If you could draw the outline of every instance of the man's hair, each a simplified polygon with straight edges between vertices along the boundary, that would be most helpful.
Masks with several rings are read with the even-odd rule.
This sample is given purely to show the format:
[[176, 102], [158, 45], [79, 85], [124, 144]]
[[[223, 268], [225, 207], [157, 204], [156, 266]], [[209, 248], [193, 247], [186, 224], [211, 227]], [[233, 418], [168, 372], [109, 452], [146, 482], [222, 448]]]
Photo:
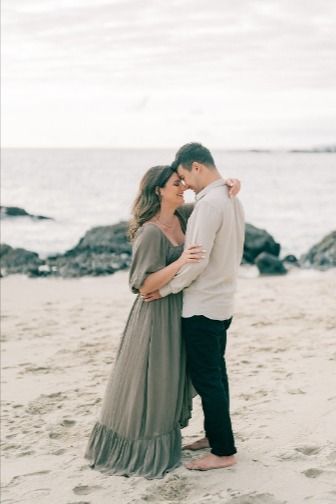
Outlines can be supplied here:
[[213, 157], [208, 149], [199, 143], [189, 143], [184, 145], [177, 151], [174, 162], [172, 164], [172, 168], [175, 172], [180, 164], [182, 166], [190, 171], [192, 166], [192, 163], [195, 162], [201, 163], [211, 168], [216, 166]]

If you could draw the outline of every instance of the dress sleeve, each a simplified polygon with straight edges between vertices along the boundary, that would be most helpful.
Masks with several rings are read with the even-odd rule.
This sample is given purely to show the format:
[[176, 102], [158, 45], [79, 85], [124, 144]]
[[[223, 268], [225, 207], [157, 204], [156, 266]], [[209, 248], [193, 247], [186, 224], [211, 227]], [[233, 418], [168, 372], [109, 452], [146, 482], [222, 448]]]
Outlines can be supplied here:
[[147, 276], [165, 267], [166, 265], [166, 248], [163, 234], [157, 226], [149, 224], [146, 224], [138, 230], [133, 246], [132, 260], [129, 275], [129, 284], [133, 293], [138, 293], [140, 288], [143, 284]]

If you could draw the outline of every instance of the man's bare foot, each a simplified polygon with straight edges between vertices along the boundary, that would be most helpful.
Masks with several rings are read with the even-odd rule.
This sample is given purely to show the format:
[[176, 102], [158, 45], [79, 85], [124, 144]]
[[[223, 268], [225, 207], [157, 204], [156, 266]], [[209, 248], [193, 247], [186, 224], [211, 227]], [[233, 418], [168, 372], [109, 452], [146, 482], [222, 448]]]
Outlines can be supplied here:
[[209, 442], [207, 437], [205, 437], [201, 439], [196, 441], [193, 443], [186, 445], [182, 447], [182, 450], [189, 450], [194, 451], [210, 447]]
[[236, 460], [234, 455], [228, 456], [218, 456], [211, 453], [203, 457], [198, 458], [185, 465], [186, 468], [190, 470], [198, 470], [203, 471], [222, 468], [226, 468], [236, 464]]

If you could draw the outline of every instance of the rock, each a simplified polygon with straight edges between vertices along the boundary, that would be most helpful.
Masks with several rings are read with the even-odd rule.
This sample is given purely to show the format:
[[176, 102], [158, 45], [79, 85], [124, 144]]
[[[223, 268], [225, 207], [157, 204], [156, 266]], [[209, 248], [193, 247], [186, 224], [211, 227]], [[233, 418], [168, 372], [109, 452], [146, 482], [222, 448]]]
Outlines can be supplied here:
[[127, 235], [128, 231], [128, 222], [121, 222], [116, 225], [95, 227], [89, 230], [74, 248], [64, 253], [49, 257], [43, 262], [37, 254], [23, 249], [15, 249], [5, 244], [1, 245], [1, 255], [2, 273], [5, 275], [13, 273], [24, 273], [31, 277], [52, 276], [71, 277], [111, 275], [116, 271], [126, 269], [130, 266], [132, 249]]
[[[126, 269], [130, 266], [132, 250], [128, 237], [128, 222], [123, 221], [113, 225], [93, 227], [79, 241], [76, 246], [62, 254], [48, 257], [45, 261], [41, 260], [36, 253], [19, 249], [13, 249], [7, 245], [2, 245], [2, 254], [5, 258], [3, 262], [4, 274], [15, 273], [25, 273], [30, 276], [49, 276], [72, 277], [110, 275], [117, 271]], [[254, 263], [256, 258], [258, 258], [257, 266], [262, 274], [281, 274], [287, 271], [277, 257], [280, 251], [280, 245], [276, 243], [270, 234], [247, 223], [246, 227], [243, 262]]]
[[295, 255], [291, 254], [290, 254], [286, 256], [282, 259], [283, 266], [284, 265], [287, 270], [287, 272], [301, 267], [301, 265], [298, 259]]
[[112, 274], [116, 271], [128, 268], [130, 264], [130, 255], [127, 254], [119, 256], [115, 254], [107, 253], [102, 253], [100, 254], [87, 252], [72, 256], [66, 255], [47, 259], [47, 262], [53, 275], [64, 277], [79, 277], [88, 275], [93, 276], [99, 276]]
[[1, 271], [2, 275], [6, 275], [10, 274], [21, 273], [28, 275], [38, 275], [38, 268], [45, 262], [40, 259], [37, 253], [20, 248], [13, 248], [6, 244], [0, 244], [0, 255]]
[[48, 258], [47, 262], [52, 274], [64, 277], [78, 277], [86, 275], [95, 276], [107, 275], [112, 274], [116, 271], [126, 269], [130, 266], [132, 249], [127, 235], [128, 231], [128, 222], [121, 222], [115, 225], [94, 227], [88, 231], [75, 247], [67, 251], [64, 255], [60, 255]]
[[300, 258], [301, 264], [306, 267], [313, 267], [324, 270], [334, 267], [336, 267], [336, 231], [333, 231], [322, 239], [319, 243], [310, 248], [310, 250]]
[[67, 256], [75, 256], [83, 252], [98, 253], [108, 253], [123, 254], [121, 253], [131, 254], [132, 249], [128, 237], [128, 222], [123, 221], [116, 224], [115, 225], [95, 227], [89, 230], [73, 249], [71, 249], [64, 254]]
[[29, 215], [24, 209], [17, 207], [6, 207], [2, 206], [1, 205], [0, 210], [1, 217], [7, 217], [5, 216], [12, 217], [16, 217], [29, 216]]
[[247, 223], [245, 229], [245, 238], [244, 247], [243, 262], [251, 264], [255, 262], [256, 257], [263, 252], [266, 252], [278, 258], [280, 251], [280, 244], [276, 242], [272, 236], [266, 231]]
[[257, 265], [260, 274], [267, 275], [279, 275], [286, 274], [287, 271], [282, 262], [276, 257], [266, 252], [261, 252], [263, 253], [259, 254], [255, 260], [255, 264]]
[[295, 265], [299, 265], [299, 261], [297, 257], [294, 255], [291, 254], [286, 256], [282, 259], [283, 264], [284, 263], [286, 263]]
[[1, 206], [0, 209], [0, 217], [3, 218], [27, 217], [28, 217], [35, 220], [53, 220], [52, 218], [40, 215], [36, 215], [30, 214], [23, 209], [19, 207], [11, 207]]

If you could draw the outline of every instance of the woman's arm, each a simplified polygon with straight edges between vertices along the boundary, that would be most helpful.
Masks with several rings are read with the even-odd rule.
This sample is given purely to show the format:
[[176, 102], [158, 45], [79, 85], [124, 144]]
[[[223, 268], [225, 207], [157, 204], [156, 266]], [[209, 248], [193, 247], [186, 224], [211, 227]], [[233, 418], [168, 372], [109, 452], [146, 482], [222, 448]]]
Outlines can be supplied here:
[[[229, 192], [229, 196], [232, 197], [236, 196], [240, 191], [241, 189], [241, 183], [239, 179], [231, 178], [227, 178], [229, 179], [224, 179], [225, 184], [228, 188]], [[186, 218], [189, 218], [193, 210], [195, 204], [193, 203], [187, 203], [183, 205], [179, 208], [185, 213]]]
[[147, 276], [143, 284], [140, 288], [140, 294], [144, 296], [154, 291], [158, 290], [170, 281], [181, 268], [184, 264], [200, 262], [203, 257], [202, 247], [194, 245], [192, 245], [185, 250], [178, 259], [166, 267], [158, 271]]

